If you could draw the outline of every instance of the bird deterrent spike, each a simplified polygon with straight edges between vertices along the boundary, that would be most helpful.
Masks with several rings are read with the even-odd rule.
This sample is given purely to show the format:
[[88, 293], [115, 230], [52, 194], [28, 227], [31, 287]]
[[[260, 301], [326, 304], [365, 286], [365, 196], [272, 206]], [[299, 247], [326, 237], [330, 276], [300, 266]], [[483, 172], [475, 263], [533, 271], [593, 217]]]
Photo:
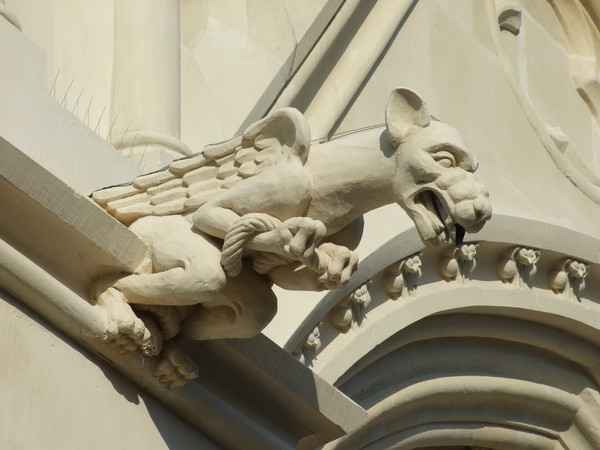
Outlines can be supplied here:
[[63, 102], [66, 109], [66, 99], [69, 92], [73, 84], [74, 80], [75, 79], [72, 79], [65, 93], [61, 102], [60, 103], [61, 106], [63, 106]]
[[112, 131], [113, 128], [117, 119], [118, 115], [117, 113], [114, 118], [111, 124], [105, 140], [110, 143], [110, 138]]
[[77, 109], [77, 118], [78, 116], [78, 104], [84, 90], [84, 88], [82, 88], [80, 92], [80, 93], [77, 98], [74, 106], [71, 112], [74, 114], [75, 114], [75, 109]]
[[94, 97], [92, 96], [88, 105], [86, 112], [82, 121], [82, 122], [86, 123], [85, 122], [87, 118], [87, 124], [89, 127], [89, 118], [90, 108]]
[[56, 100], [56, 95], [55, 97], [56, 91], [56, 85], [57, 79], [60, 73], [61, 69], [59, 68], [53, 82], [49, 92], [50, 93], [53, 95], [54, 100]]
[[94, 132], [97, 132], [98, 128], [99, 128], [100, 122], [103, 116], [106, 109], [106, 105], [105, 105], [98, 120], [96, 127], [94, 128]]

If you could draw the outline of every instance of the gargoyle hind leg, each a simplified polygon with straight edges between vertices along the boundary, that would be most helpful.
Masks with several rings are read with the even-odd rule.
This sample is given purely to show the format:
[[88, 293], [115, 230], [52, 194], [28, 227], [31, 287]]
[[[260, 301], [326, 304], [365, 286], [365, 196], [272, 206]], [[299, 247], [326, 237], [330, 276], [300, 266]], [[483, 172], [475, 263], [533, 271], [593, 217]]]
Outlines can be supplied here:
[[171, 216], [167, 217], [146, 217], [139, 220], [129, 227], [150, 246], [154, 273], [129, 275], [119, 280], [113, 286], [125, 295], [129, 303], [152, 305], [182, 306], [213, 301], [223, 290], [226, 279], [220, 263], [221, 252], [211, 240], [195, 230], [187, 220], [180, 216]]
[[226, 338], [248, 338], [257, 335], [272, 320], [277, 310], [277, 298], [264, 278], [252, 270], [250, 262], [245, 262], [241, 272], [235, 277], [229, 279], [221, 296], [221, 300], [213, 303], [208, 303], [195, 310], [184, 320], [178, 339], [204, 340]]

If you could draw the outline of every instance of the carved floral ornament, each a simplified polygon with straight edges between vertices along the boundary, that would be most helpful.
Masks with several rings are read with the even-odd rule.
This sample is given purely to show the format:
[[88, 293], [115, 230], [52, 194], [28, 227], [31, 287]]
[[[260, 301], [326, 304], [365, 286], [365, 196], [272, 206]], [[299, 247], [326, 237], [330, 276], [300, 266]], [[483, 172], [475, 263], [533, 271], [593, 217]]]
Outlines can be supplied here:
[[[95, 304], [106, 312], [110, 323], [104, 339], [124, 350], [140, 349], [145, 355], [163, 357], [156, 375], [173, 387], [196, 375], [198, 368], [175, 347], [176, 338], [198, 339], [243, 338], [258, 334], [276, 313], [276, 298], [270, 288], [272, 283], [294, 290], [319, 290], [344, 288], [357, 268], [358, 256], [339, 237], [359, 228], [358, 219], [367, 211], [394, 202], [400, 205], [412, 219], [423, 242], [430, 247], [455, 242], [460, 249], [465, 232], [477, 232], [492, 215], [486, 188], [475, 180], [473, 173], [478, 165], [454, 127], [432, 120], [423, 100], [410, 89], [393, 90], [386, 108], [386, 139], [380, 139], [381, 129], [372, 133], [373, 145], [366, 148], [311, 144], [310, 130], [301, 112], [286, 107], [249, 126], [243, 134], [220, 144], [207, 146], [202, 153], [174, 161], [164, 170], [136, 178], [131, 185], [109, 188], [93, 193], [93, 199], [147, 243], [151, 256], [141, 272], [99, 281], [95, 288]], [[370, 301], [367, 281], [339, 305], [336, 320], [340, 327], [347, 327], [352, 320], [360, 324]], [[412, 256], [390, 272], [390, 288], [400, 295], [403, 286], [408, 293], [415, 288], [420, 272], [420, 257]], [[319, 346], [319, 331], [317, 326], [297, 348], [304, 359]], [[335, 160], [343, 177], [338, 177], [330, 162]]]
[[[333, 307], [328, 314], [329, 322], [337, 331], [343, 334], [352, 328], [368, 330], [370, 326], [369, 317], [377, 309], [390, 302], [402, 309], [410, 302], [427, 301], [425, 288], [429, 285], [433, 287], [438, 283], [444, 283], [449, 294], [456, 288], [467, 288], [482, 283], [477, 275], [477, 249], [481, 246], [486, 247], [488, 243], [465, 243], [457, 248], [426, 249], [421, 253], [401, 259], [371, 277]], [[539, 274], [537, 264], [544, 255], [542, 251], [522, 246], [512, 246], [500, 251], [496, 250], [481, 263], [497, 275], [493, 289], [531, 290], [534, 282], [537, 289], [545, 289], [560, 299], [582, 301], [580, 297], [586, 286], [585, 280], [591, 268], [589, 263], [566, 257], [556, 259], [556, 254], [551, 255], [555, 262], [548, 268], [546, 273]], [[319, 345], [311, 354], [311, 362], [318, 357], [318, 353], [328, 345], [334, 337], [325, 342], [319, 341]], [[437, 261], [437, 267], [423, 265], [423, 255], [428, 255], [428, 261]], [[410, 294], [405, 291], [406, 277], [413, 276]], [[360, 316], [357, 316], [352, 306], [356, 298], [367, 300], [358, 300]], [[417, 289], [419, 279], [426, 274], [428, 279], [425, 285]], [[320, 323], [321, 331], [328, 322], [323, 319]], [[300, 357], [299, 352], [294, 352], [295, 357]], [[375, 293], [384, 293], [384, 297], [379, 294], [374, 297]], [[405, 300], [398, 303], [399, 297]], [[473, 282], [465, 283], [467, 279]]]
[[516, 282], [520, 287], [533, 276], [537, 271], [537, 263], [542, 253], [538, 250], [521, 247], [516, 247], [508, 251], [507, 255], [501, 258], [498, 264], [498, 274], [501, 280], [507, 283]]
[[349, 295], [345, 297], [330, 311], [329, 316], [331, 323], [342, 332], [348, 331], [354, 321], [359, 327], [364, 317], [365, 312], [371, 302], [371, 296], [369, 292], [369, 287], [373, 281], [367, 280]]
[[417, 254], [401, 260], [388, 267], [385, 273], [383, 281], [383, 287], [386, 293], [394, 300], [399, 298], [404, 292], [410, 294], [417, 287], [417, 283], [422, 274], [421, 268], [422, 264], [420, 254]]

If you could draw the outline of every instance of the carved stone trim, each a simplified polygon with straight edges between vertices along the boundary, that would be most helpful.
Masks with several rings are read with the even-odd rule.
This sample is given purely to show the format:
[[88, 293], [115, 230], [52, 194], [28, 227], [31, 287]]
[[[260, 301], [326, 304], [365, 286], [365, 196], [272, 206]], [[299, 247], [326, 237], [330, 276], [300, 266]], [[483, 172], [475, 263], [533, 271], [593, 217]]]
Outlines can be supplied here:
[[565, 258], [558, 263], [556, 269], [550, 275], [550, 288], [556, 293], [564, 293], [569, 298], [576, 298], [585, 288], [585, 279], [589, 271], [589, 264], [569, 258]]
[[126, 157], [133, 148], [141, 148], [143, 152], [145, 147], [154, 146], [162, 147], [173, 153], [174, 157], [189, 156], [193, 153], [189, 147], [179, 139], [167, 134], [152, 130], [138, 130], [136, 131], [129, 131], [125, 134], [116, 136], [112, 139], [111, 143], [114, 147], [123, 152]]
[[456, 280], [462, 282], [467, 280], [476, 267], [476, 262], [475, 258], [477, 251], [478, 243], [466, 243], [451, 251], [451, 256], [445, 256], [441, 258], [438, 266], [440, 274], [446, 281], [452, 281]]
[[[563, 298], [573, 298], [585, 303], [600, 315], [600, 305], [596, 298], [580, 298], [586, 286], [586, 278], [593, 265], [597, 268], [600, 260], [590, 263], [564, 255], [554, 270], [546, 264], [539, 266], [542, 251], [527, 245], [516, 245], [499, 247], [497, 243], [465, 243], [461, 248], [426, 249], [386, 266], [377, 273], [366, 272], [374, 282], [368, 291], [373, 298], [369, 311], [369, 322], [362, 326], [354, 326], [360, 319], [351, 306], [353, 297], [365, 287], [360, 283], [320, 318], [329, 317], [328, 321], [321, 322], [319, 359], [311, 364], [316, 372], [324, 375], [323, 368], [338, 373], [329, 366], [335, 364], [332, 360], [344, 345], [348, 346], [348, 351], [360, 353], [367, 347], [357, 337], [364, 333], [379, 332], [379, 324], [387, 321], [390, 313], [401, 319], [403, 309], [408, 316], [432, 309], [424, 303], [427, 297], [437, 298], [441, 295], [450, 297], [455, 296], [460, 305], [463, 297], [470, 298], [461, 308], [468, 308], [476, 304], [485, 307], [488, 292], [491, 297], [493, 306], [502, 308], [502, 285], [511, 287], [517, 291], [529, 291], [534, 289], [548, 300], [561, 302]], [[419, 290], [413, 290], [409, 296], [405, 276], [414, 276], [415, 285], [424, 267], [436, 262], [443, 282], [453, 282], [447, 286], [427, 272], [426, 281], [419, 284]], [[546, 252], [560, 253], [556, 247], [533, 240], [537, 245], [542, 244]], [[525, 308], [531, 310], [548, 309], [537, 300]], [[522, 298], [512, 297], [506, 308], [514, 308]], [[588, 242], [585, 251], [600, 247], [596, 240]], [[553, 233], [548, 233], [547, 237], [564, 235], [564, 230], [557, 227]], [[479, 293], [472, 298], [465, 289], [475, 288]], [[475, 267], [481, 264], [481, 276], [473, 276]], [[398, 330], [415, 318], [399, 321]], [[390, 250], [386, 246], [381, 248], [380, 259]], [[600, 287], [595, 281], [592, 290], [595, 294]], [[402, 296], [405, 301], [399, 302], [388, 301]], [[452, 305], [442, 306], [442, 311], [452, 310]], [[461, 294], [452, 294], [455, 289], [463, 289]], [[541, 266], [543, 275], [535, 277]], [[395, 328], [391, 323], [382, 326]], [[544, 282], [550, 277], [550, 284]], [[578, 314], [570, 310], [570, 314]], [[557, 245], [562, 246], [563, 240]]]
[[511, 283], [515, 286], [521, 288], [525, 287], [526, 283], [537, 271], [537, 263], [541, 255], [541, 251], [522, 247], [515, 247], [505, 254], [499, 261], [497, 268], [500, 279], [506, 283]]
[[299, 361], [307, 365], [311, 365], [312, 360], [315, 358], [321, 347], [320, 333], [319, 326], [316, 326], [310, 334], [305, 337], [304, 341], [300, 343], [292, 353]]
[[346, 333], [350, 328], [353, 322], [360, 326], [365, 316], [365, 312], [371, 301], [371, 296], [369, 291], [369, 287], [372, 283], [371, 279], [367, 281], [356, 289], [353, 293], [346, 297], [331, 310], [329, 314], [329, 318], [332, 324], [339, 330]]
[[417, 283], [422, 275], [421, 265], [422, 267], [421, 253], [419, 253], [399, 261], [389, 266], [386, 270], [383, 279], [383, 288], [390, 298], [395, 300], [401, 297], [403, 293], [411, 295], [417, 287]]

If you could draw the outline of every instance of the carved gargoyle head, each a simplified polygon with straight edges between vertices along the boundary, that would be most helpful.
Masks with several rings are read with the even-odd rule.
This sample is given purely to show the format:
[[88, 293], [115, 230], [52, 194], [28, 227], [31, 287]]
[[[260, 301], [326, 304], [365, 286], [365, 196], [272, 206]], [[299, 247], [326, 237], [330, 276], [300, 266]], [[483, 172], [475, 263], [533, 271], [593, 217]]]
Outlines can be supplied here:
[[396, 200], [412, 219], [423, 242], [429, 246], [439, 245], [451, 241], [459, 247], [465, 232], [478, 232], [485, 222], [491, 218], [492, 209], [488, 197], [488, 190], [475, 180], [474, 173], [478, 165], [474, 157], [470, 154], [457, 130], [445, 124], [432, 119], [424, 102], [414, 91], [399, 87], [392, 92], [386, 108], [386, 122], [390, 143], [396, 149], [397, 163], [393, 187]]

